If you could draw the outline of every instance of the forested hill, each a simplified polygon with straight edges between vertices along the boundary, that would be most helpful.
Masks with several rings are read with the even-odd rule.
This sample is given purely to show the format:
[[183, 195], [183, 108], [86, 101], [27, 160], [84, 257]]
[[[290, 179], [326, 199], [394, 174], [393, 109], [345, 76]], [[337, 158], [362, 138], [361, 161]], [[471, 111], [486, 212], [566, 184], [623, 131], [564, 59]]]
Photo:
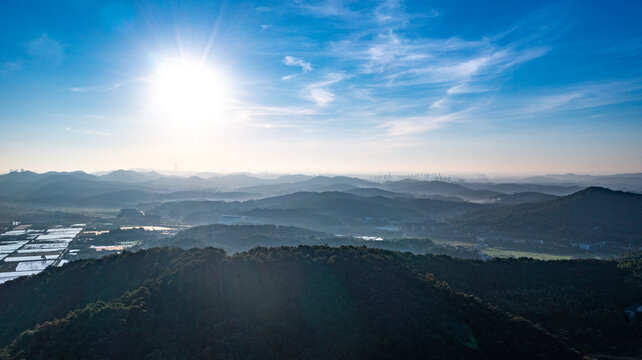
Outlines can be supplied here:
[[[147, 248], [163, 246], [178, 247], [185, 249], [210, 247], [221, 248], [229, 254], [249, 250], [255, 247], [270, 247], [308, 245], [349, 246], [362, 246], [381, 249], [399, 251], [407, 251], [418, 254], [441, 254], [464, 258], [481, 258], [478, 253], [455, 247], [434, 244], [431, 240], [423, 238], [406, 238], [378, 240], [374, 241], [351, 237], [334, 235], [291, 226], [259, 225], [234, 225], [213, 224], [193, 227], [178, 233], [172, 238], [153, 238], [143, 241], [141, 248]], [[140, 231], [132, 236], [139, 238], [150, 232]], [[126, 233], [132, 230], [121, 232]]]
[[229, 257], [216, 248], [185, 250], [161, 248], [99, 259], [79, 261], [48, 270], [32, 278], [23, 278], [0, 285], [0, 346], [6, 346], [0, 355], [2, 359], [49, 359], [63, 356], [70, 359], [124, 358], [149, 359], [272, 358], [276, 359], [361, 358], [504, 358], [573, 359], [582, 357], [556, 338], [527, 321], [517, 319], [474, 298], [452, 290], [433, 275], [418, 270], [421, 264], [443, 257], [416, 257], [409, 254], [362, 248], [299, 247], [269, 249], [259, 248]]
[[228, 253], [246, 251], [258, 246], [271, 247], [285, 245], [314, 244], [323, 245], [322, 239], [334, 238], [334, 235], [296, 227], [268, 225], [234, 225], [212, 224], [210, 225], [198, 226], [179, 232], [175, 237], [168, 239], [160, 245], [176, 246], [185, 249], [211, 247], [224, 249]]
[[547, 201], [500, 207], [480, 208], [463, 215], [452, 225], [459, 229], [468, 229], [477, 233], [484, 232], [491, 234], [550, 240], [561, 240], [583, 242], [607, 241], [635, 247], [642, 245], [642, 194], [615, 191], [598, 187], [590, 187], [571, 195]]

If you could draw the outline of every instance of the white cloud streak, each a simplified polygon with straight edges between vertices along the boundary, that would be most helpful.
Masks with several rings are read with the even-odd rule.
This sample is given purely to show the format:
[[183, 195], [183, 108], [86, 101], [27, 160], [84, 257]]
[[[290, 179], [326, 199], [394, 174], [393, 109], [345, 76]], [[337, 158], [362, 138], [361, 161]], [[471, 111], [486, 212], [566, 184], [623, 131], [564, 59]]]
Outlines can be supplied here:
[[86, 135], [92, 135], [108, 137], [112, 135], [110, 133], [98, 131], [90, 129], [75, 129], [67, 127], [64, 129], [69, 132]]
[[318, 106], [322, 107], [327, 105], [335, 99], [335, 94], [326, 88], [341, 81], [346, 77], [340, 73], [332, 73], [327, 75], [326, 79], [322, 81], [308, 85], [304, 90], [303, 97], [314, 102]]
[[331, 102], [335, 99], [335, 95], [331, 92], [323, 88], [314, 88], [314, 87], [307, 90], [306, 98], [307, 98], [315, 102], [317, 106], [325, 106]]
[[386, 136], [396, 137], [411, 135], [441, 128], [447, 123], [456, 119], [457, 113], [451, 113], [451, 114], [439, 116], [423, 116], [407, 117], [383, 122], [379, 127], [386, 130]]
[[302, 9], [314, 16], [327, 17], [352, 18], [360, 15], [359, 13], [350, 9], [344, 0], [327, 0], [312, 2], [299, 0], [294, 2]]
[[282, 59], [282, 63], [288, 66], [295, 66], [301, 67], [302, 71], [305, 72], [312, 71], [313, 69], [311, 64], [310, 63], [298, 58], [291, 56], [285, 56], [283, 60]]
[[117, 83], [109, 84], [96, 86], [84, 87], [73, 87], [69, 89], [70, 91], [75, 92], [98, 92], [111, 91], [117, 89], [123, 85], [125, 83], [119, 82]]

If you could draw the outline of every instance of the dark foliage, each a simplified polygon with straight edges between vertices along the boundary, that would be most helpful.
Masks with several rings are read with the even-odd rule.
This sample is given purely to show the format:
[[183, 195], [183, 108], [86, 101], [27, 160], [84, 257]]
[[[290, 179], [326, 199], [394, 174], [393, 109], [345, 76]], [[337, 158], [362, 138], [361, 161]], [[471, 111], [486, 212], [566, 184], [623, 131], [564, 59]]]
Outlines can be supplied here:
[[627, 257], [621, 261], [579, 260], [555, 261], [541, 261], [530, 259], [494, 259], [486, 262], [455, 259], [441, 256], [413, 256], [408, 259], [417, 271], [430, 273], [436, 278], [447, 282], [451, 287], [465, 293], [472, 294], [505, 311], [521, 316], [539, 324], [571, 346], [588, 354], [601, 353], [634, 356], [642, 356], [642, 313], [632, 319], [626, 315], [625, 309], [642, 305], [642, 294], [641, 259], [639, 255]]
[[362, 248], [299, 247], [270, 249], [260, 248], [230, 257], [215, 249], [183, 250], [158, 249], [88, 261], [78, 261], [33, 277], [7, 283], [0, 288], [0, 320], [3, 325], [0, 341], [5, 348], [0, 356], [4, 359], [164, 359], [295, 358], [299, 359], [338, 358], [473, 358], [490, 359], [511, 358], [582, 358], [552, 336], [528, 322], [492, 308], [473, 297], [455, 292], [432, 276], [413, 270], [428, 260], [405, 254]]

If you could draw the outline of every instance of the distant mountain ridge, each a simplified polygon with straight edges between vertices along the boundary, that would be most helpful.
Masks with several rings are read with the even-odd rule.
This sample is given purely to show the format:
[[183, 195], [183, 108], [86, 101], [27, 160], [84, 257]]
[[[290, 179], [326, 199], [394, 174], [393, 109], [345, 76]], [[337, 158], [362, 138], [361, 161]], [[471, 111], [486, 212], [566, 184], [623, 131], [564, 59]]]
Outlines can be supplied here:
[[383, 183], [382, 188], [393, 192], [406, 193], [417, 195], [429, 195], [452, 196], [458, 197], [466, 200], [477, 201], [489, 200], [502, 193], [486, 190], [474, 190], [458, 184], [441, 181], [424, 181], [409, 179], [394, 181]]
[[[6, 201], [22, 202], [52, 207], [60, 206], [77, 207], [90, 206], [107, 207], [131, 206], [136, 198], [142, 201], [171, 201], [172, 197], [158, 194], [184, 193], [218, 194], [205, 197], [187, 197], [183, 199], [208, 199], [241, 200], [291, 194], [298, 192], [322, 192], [337, 191], [368, 196], [429, 198], [452, 201], [465, 201], [481, 203], [513, 204], [544, 200], [547, 194], [561, 196], [581, 190], [577, 185], [513, 183], [475, 183], [414, 180], [410, 179], [380, 183], [348, 176], [324, 176], [288, 175], [267, 179], [244, 174], [216, 175], [208, 177], [192, 176], [188, 177], [168, 176], [153, 171], [143, 172], [128, 170], [117, 170], [100, 176], [80, 172], [51, 172], [40, 174], [28, 171], [0, 175], [0, 197]], [[638, 179], [638, 174], [624, 174], [620, 176], [607, 176], [615, 181]], [[582, 181], [589, 179], [606, 179], [602, 177], [582, 177], [575, 177]], [[122, 195], [128, 192], [134, 196], [128, 199]], [[106, 200], [111, 192], [114, 199], [101, 201], [101, 197]], [[237, 193], [237, 197], [230, 195], [217, 195]], [[540, 195], [524, 193], [542, 193]], [[508, 196], [519, 193], [523, 195]], [[642, 175], [639, 180], [642, 185]]]
[[255, 192], [262, 193], [273, 196], [297, 192], [324, 191], [338, 190], [330, 188], [333, 186], [341, 186], [341, 190], [345, 190], [351, 187], [355, 188], [364, 187], [376, 187], [378, 184], [362, 179], [343, 176], [336, 176], [332, 177], [324, 176], [317, 176], [312, 178], [297, 182], [291, 183], [281, 183], [258, 186], [240, 188], [239, 191]]
[[138, 172], [130, 170], [124, 170], [120, 169], [100, 176], [101, 179], [108, 181], [128, 183], [134, 183], [152, 180], [156, 180], [165, 176], [159, 173], [154, 171], [146, 172]]
[[535, 203], [550, 200], [557, 198], [557, 196], [543, 193], [533, 192], [518, 192], [511, 194], [500, 194], [494, 199], [496, 203], [504, 205], [514, 205], [526, 203]]
[[379, 196], [367, 197], [341, 192], [297, 192], [297, 193], [241, 202], [199, 201], [184, 201], [161, 204], [149, 210], [150, 214], [186, 222], [197, 225], [210, 223], [220, 215], [248, 215], [255, 221], [283, 225], [299, 226], [326, 231], [331, 227], [352, 226], [360, 226], [364, 224], [377, 224], [386, 225], [391, 222], [424, 221], [428, 219], [440, 219], [479, 207], [472, 203], [405, 197], [388, 198]]
[[585, 187], [596, 186], [605, 187], [632, 192], [642, 192], [642, 173], [627, 173], [607, 175], [580, 175], [572, 174], [555, 174], [535, 177], [525, 178], [521, 180], [524, 182], [536, 182], [546, 184], [559, 184], [563, 185], [574, 184], [577, 186]]
[[540, 193], [559, 196], [563, 196], [571, 194], [580, 190], [584, 187], [578, 186], [568, 186], [548, 184], [535, 184], [513, 183], [460, 183], [460, 184], [469, 188], [480, 190], [489, 190], [507, 194], [524, 193]]
[[567, 241], [586, 242], [612, 241], [625, 245], [630, 242], [635, 246], [642, 246], [642, 195], [638, 194], [611, 190], [599, 187], [590, 187], [570, 195], [547, 201], [500, 207], [481, 208], [462, 216], [455, 222], [455, 226], [477, 232], [486, 232], [490, 234], [537, 238], [542, 240], [551, 239], [563, 239]]

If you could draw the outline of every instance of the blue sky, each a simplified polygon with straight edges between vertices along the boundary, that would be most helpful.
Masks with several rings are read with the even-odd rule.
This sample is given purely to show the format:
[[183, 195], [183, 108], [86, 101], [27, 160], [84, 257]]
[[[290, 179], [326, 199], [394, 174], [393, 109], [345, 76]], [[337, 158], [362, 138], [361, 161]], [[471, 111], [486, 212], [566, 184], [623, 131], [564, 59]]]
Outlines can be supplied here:
[[[532, 173], [605, 173], [642, 172], [642, 1], [484, 1], [302, 1], [218, 2], [5, 1], [0, 4], [0, 172], [19, 167], [40, 171], [81, 169], [91, 171], [121, 168], [179, 168], [198, 171], [353, 172], [420, 172], [521, 174]], [[191, 80], [166, 83], [178, 67], [181, 79], [186, 70]]]

